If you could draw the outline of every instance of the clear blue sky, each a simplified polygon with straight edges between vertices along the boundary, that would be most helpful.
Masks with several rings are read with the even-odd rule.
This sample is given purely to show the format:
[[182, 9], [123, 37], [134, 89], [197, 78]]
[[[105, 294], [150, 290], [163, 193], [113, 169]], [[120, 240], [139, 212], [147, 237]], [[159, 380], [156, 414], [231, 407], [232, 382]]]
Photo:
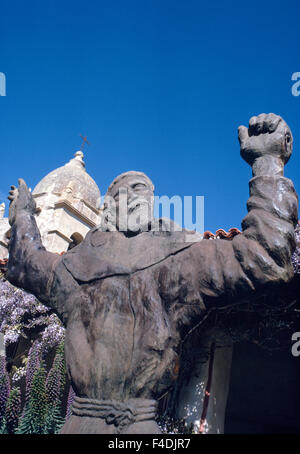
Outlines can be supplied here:
[[87, 170], [98, 184], [103, 195], [114, 177], [125, 170], [142, 170], [152, 178], [158, 195], [205, 195], [205, 229], [239, 227], [246, 210], [250, 169], [240, 158], [236, 127], [247, 122], [252, 115], [264, 112], [274, 112], [283, 116], [291, 127], [295, 138], [294, 154], [286, 169], [286, 175], [293, 180], [299, 193], [300, 143], [300, 98], [291, 95], [292, 73], [300, 71], [299, 35], [300, 1], [223, 1], [203, 2], [199, 0], [58, 0], [0, 0], [0, 71], [7, 75], [7, 97], [0, 97], [1, 180], [0, 185], [0, 199], [7, 195], [10, 184], [16, 184], [18, 178], [23, 177], [32, 188], [45, 174], [68, 161], [81, 144], [79, 133], [86, 134], [92, 144], [87, 148], [85, 158]]

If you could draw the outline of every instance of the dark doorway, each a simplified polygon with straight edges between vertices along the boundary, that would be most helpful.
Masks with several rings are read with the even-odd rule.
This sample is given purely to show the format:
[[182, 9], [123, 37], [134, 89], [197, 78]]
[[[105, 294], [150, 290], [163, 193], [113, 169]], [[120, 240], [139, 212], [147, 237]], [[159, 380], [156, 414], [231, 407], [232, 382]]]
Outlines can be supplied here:
[[231, 381], [225, 419], [225, 433], [238, 434], [243, 433], [247, 434], [280, 433], [300, 433], [300, 357], [293, 357], [290, 346], [284, 350], [268, 352], [252, 343], [242, 343], [234, 346], [231, 374]]

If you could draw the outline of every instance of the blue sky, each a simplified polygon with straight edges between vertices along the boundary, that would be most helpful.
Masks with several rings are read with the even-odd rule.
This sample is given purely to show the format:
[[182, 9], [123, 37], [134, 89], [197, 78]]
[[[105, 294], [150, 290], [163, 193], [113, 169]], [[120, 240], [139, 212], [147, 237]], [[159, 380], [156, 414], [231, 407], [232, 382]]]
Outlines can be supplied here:
[[300, 71], [299, 44], [300, 5], [298, 1], [225, 1], [204, 2], [193, 0], [104, 0], [66, 1], [0, 0], [0, 71], [6, 74], [7, 97], [0, 97], [0, 124], [1, 168], [0, 199], [5, 198], [9, 188], [22, 176], [32, 188], [48, 172], [66, 163], [81, 144], [79, 134], [86, 134], [91, 144], [85, 151], [86, 169], [98, 184], [103, 195], [114, 177], [125, 170], [143, 170], [153, 180], [158, 195], [205, 195], [205, 229], [239, 227], [245, 213], [251, 169], [240, 159], [236, 128], [241, 124], [247, 124], [250, 116], [264, 112], [274, 112], [283, 116], [292, 129], [295, 141], [294, 154], [286, 169], [286, 175], [293, 180], [299, 193], [300, 135], [300, 97], [291, 96], [292, 74]]

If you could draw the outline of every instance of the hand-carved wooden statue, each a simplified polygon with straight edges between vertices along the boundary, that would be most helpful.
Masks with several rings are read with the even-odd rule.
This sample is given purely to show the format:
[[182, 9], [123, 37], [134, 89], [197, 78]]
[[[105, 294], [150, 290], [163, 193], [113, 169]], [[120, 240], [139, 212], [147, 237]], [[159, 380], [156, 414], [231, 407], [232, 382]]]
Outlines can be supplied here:
[[[150, 227], [120, 229], [120, 216], [114, 232], [94, 227], [80, 244], [62, 256], [45, 251], [34, 216], [36, 205], [24, 181], [19, 179], [19, 187], [11, 190], [10, 222], [12, 226], [7, 277], [11, 283], [32, 293], [42, 302], [56, 311], [66, 327], [65, 353], [68, 372], [76, 395], [72, 415], [62, 428], [62, 433], [95, 433], [124, 434], [161, 433], [155, 419], [157, 401], [172, 385], [178, 373], [181, 342], [186, 333], [201, 320], [205, 311], [230, 303], [246, 301], [289, 281], [293, 275], [291, 256], [295, 246], [294, 229], [298, 218], [297, 213], [298, 200], [292, 182], [283, 176], [283, 169], [292, 152], [292, 134], [283, 119], [273, 114], [263, 114], [250, 120], [249, 128], [239, 127], [239, 137], [242, 157], [252, 166], [253, 177], [250, 181], [250, 196], [247, 207], [249, 212], [242, 222], [243, 231], [231, 241], [222, 240], [186, 242], [184, 232], [161, 231]], [[153, 197], [153, 186], [147, 176], [139, 172], [129, 172], [117, 177], [107, 192], [115, 200], [117, 215], [119, 210], [120, 187], [128, 192], [128, 214], [140, 209], [139, 199], [149, 201], [149, 208]]]

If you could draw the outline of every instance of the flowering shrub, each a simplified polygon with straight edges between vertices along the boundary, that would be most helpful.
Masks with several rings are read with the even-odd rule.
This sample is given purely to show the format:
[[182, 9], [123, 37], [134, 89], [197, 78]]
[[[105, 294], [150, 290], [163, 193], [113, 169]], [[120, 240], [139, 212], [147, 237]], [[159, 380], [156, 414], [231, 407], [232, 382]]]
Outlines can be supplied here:
[[[29, 350], [23, 351], [21, 367], [13, 366], [9, 375], [5, 358], [0, 357], [0, 433], [56, 433], [64, 423], [62, 401], [66, 380], [66, 372], [64, 360], [64, 328], [58, 318], [53, 312], [43, 305], [32, 295], [13, 286], [0, 273], [0, 330], [4, 335], [4, 339], [6, 350], [24, 339], [31, 343]], [[56, 353], [52, 365], [48, 373], [46, 369], [46, 360], [54, 349]]]
[[42, 339], [45, 346], [50, 349], [57, 345], [63, 339], [64, 333], [64, 328], [56, 315], [51, 312], [47, 307], [43, 305], [32, 295], [24, 291], [13, 286], [0, 273], [0, 330], [4, 335], [5, 346], [17, 342], [21, 336], [25, 337], [29, 337], [32, 330], [43, 332]]
[[1, 412], [0, 429], [0, 433], [36, 434], [57, 433], [64, 423], [65, 419], [62, 415], [63, 411], [62, 406], [66, 380], [66, 372], [64, 358], [64, 342], [62, 341], [57, 348], [52, 366], [47, 375], [41, 342], [35, 341], [30, 350], [26, 368], [26, 386], [24, 398], [23, 411], [22, 408], [21, 387], [14, 386], [10, 391], [9, 379], [6, 368], [2, 367], [0, 375], [0, 408]]

